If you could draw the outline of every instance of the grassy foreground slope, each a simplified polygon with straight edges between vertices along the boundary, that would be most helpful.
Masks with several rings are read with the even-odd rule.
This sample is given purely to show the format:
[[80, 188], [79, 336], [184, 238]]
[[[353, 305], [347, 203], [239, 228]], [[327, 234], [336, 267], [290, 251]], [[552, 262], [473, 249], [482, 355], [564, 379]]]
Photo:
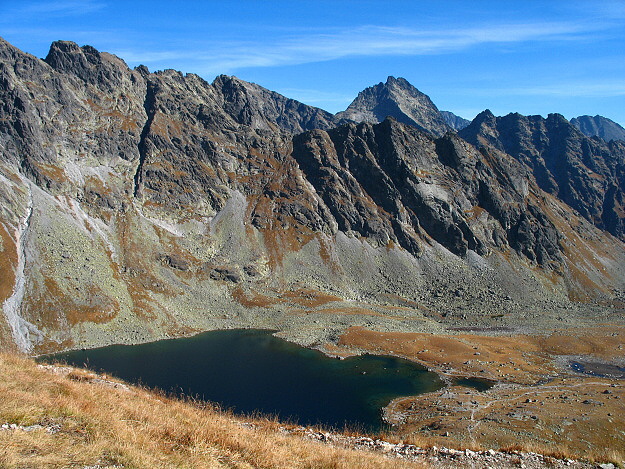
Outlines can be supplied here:
[[73, 468], [96, 467], [101, 468], [324, 468], [416, 468], [417, 464], [387, 459], [382, 456], [365, 452], [338, 448], [278, 433], [277, 425], [253, 429], [244, 426], [232, 416], [190, 403], [168, 398], [146, 390], [114, 382], [86, 371], [38, 366], [35, 361], [4, 352], [0, 356], [0, 424], [18, 425], [18, 429], [0, 429], [0, 468]]

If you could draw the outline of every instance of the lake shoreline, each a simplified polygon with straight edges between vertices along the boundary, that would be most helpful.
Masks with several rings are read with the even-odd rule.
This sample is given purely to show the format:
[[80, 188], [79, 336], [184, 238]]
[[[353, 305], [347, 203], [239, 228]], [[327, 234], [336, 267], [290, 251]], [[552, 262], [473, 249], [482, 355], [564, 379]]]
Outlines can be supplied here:
[[183, 339], [160, 341], [138, 345], [122, 345], [50, 355], [38, 359], [46, 363], [63, 362], [73, 366], [85, 365], [96, 372], [104, 372], [132, 383], [139, 383], [183, 396], [195, 396], [199, 400], [213, 402], [238, 414], [266, 414], [309, 425], [318, 423], [335, 428], [362, 428], [374, 432], [386, 425], [381, 417], [382, 409], [396, 397], [421, 394], [437, 390], [447, 385], [437, 374], [414, 362], [389, 354], [358, 354], [342, 360], [338, 360], [311, 348], [306, 348], [275, 336], [274, 331], [251, 329], [235, 329], [208, 332]]
[[[415, 362], [438, 374], [447, 384], [442, 390], [405, 400], [405, 409], [392, 402], [387, 407], [388, 421], [394, 422], [393, 432], [408, 440], [425, 441], [436, 446], [479, 447], [490, 448], [505, 447], [519, 441], [519, 431], [526, 445], [540, 444], [543, 451], [564, 451], [577, 456], [591, 453], [599, 448], [619, 448], [625, 445], [625, 422], [619, 415], [623, 385], [622, 381], [577, 373], [568, 366], [571, 360], [590, 360], [610, 364], [622, 364], [625, 359], [624, 343], [625, 327], [617, 323], [536, 331], [527, 329], [513, 332], [499, 330], [418, 332], [400, 331], [375, 331], [356, 326], [347, 326], [339, 332], [333, 332], [332, 340], [324, 340], [321, 333], [316, 334], [316, 340], [310, 340], [310, 330], [305, 332], [306, 340], [302, 340], [302, 334], [293, 334], [275, 327], [266, 327], [283, 339], [320, 351], [330, 356], [343, 357], [367, 353], [402, 357]], [[480, 392], [452, 384], [455, 378], [477, 376], [498, 382], [491, 390]], [[571, 429], [571, 435], [587, 433], [591, 438], [565, 438], [554, 432], [559, 428]], [[612, 433], [596, 432], [595, 428], [613, 428]], [[512, 403], [522, 408], [520, 413], [512, 410]], [[537, 421], [546, 423], [532, 427], [528, 423]], [[466, 402], [465, 407], [454, 404], [454, 400]], [[556, 399], [561, 395], [571, 396], [566, 401]], [[578, 392], [588, 387], [587, 397]], [[613, 394], [601, 394], [608, 389]], [[493, 410], [492, 417], [485, 409]], [[427, 422], [415, 427], [419, 421]]]

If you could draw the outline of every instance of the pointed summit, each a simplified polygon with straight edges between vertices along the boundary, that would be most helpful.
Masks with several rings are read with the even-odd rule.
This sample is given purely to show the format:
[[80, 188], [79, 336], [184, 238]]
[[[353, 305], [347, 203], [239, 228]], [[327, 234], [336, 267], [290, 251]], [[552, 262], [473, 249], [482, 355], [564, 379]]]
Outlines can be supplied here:
[[93, 47], [88, 45], [81, 46], [71, 41], [56, 41], [51, 44], [48, 54], [44, 60], [49, 65], [58, 72], [78, 77], [85, 82], [93, 85], [102, 86], [110, 90], [118, 88], [131, 72], [125, 61], [114, 55], [106, 52], [101, 53]]
[[494, 123], [496, 119], [495, 115], [489, 110], [491, 109], [486, 109], [478, 114], [473, 120], [472, 122], [478, 123], [480, 124], [484, 122], [489, 122]]
[[429, 97], [410, 84], [406, 79], [389, 76], [385, 84], [381, 82], [360, 92], [358, 96], [345, 111], [338, 113], [335, 117], [361, 122], [379, 123], [389, 116], [394, 118], [398, 121], [418, 128], [435, 136], [441, 136], [451, 129], [437, 108]]
[[102, 64], [102, 58], [100, 52], [91, 46], [87, 45], [81, 47], [73, 41], [61, 41], [59, 40], [52, 43], [47, 56], [44, 60], [57, 71], [64, 72], [74, 73], [78, 75], [84, 74], [88, 71], [97, 67]]

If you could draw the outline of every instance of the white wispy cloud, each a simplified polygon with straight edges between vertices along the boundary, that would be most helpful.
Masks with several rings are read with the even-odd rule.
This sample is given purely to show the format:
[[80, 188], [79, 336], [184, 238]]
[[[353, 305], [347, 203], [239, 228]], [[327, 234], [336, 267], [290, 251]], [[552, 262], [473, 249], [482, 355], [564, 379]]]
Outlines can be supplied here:
[[24, 2], [15, 8], [8, 10], [7, 15], [12, 16], [45, 15], [48, 16], [68, 16], [88, 14], [105, 8], [106, 4], [102, 2], [90, 0], [78, 1], [69, 1], [58, 1]]
[[421, 55], [454, 52], [468, 47], [490, 43], [506, 43], [539, 40], [570, 40], [580, 36], [579, 34], [595, 30], [596, 26], [567, 23], [529, 23], [527, 24], [505, 24], [480, 27], [430, 30], [419, 30], [402, 27], [365, 26], [332, 34], [317, 35], [301, 38], [294, 38], [279, 46], [281, 50], [294, 57], [300, 54], [320, 60], [325, 60], [349, 56], [370, 55]]
[[538, 86], [499, 88], [493, 88], [471, 89], [464, 90], [465, 93], [494, 97], [509, 96], [537, 96], [560, 97], [593, 98], [601, 98], [625, 96], [625, 82], [617, 81], [610, 81], [598, 82], [595, 81], [591, 82], [566, 82], [546, 84]]
[[115, 51], [130, 62], [156, 62], [169, 59], [193, 61], [200, 73], [229, 73], [242, 68], [279, 66], [327, 61], [349, 57], [368, 56], [413, 56], [451, 53], [488, 44], [507, 44], [534, 41], [567, 41], [580, 40], [602, 29], [604, 25], [599, 23], [557, 22], [498, 24], [477, 27], [428, 30], [421, 30], [402, 27], [367, 26], [321, 33], [308, 32], [304, 35], [283, 37], [272, 42], [224, 41], [190, 44], [183, 50], [138, 51], [120, 50]]

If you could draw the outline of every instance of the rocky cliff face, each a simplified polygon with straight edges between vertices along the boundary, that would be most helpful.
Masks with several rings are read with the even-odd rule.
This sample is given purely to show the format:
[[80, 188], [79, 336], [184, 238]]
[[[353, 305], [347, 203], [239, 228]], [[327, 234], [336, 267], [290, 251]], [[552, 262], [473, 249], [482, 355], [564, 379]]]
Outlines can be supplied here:
[[[383, 245], [393, 241], [415, 256], [421, 254], [424, 244], [436, 242], [456, 255], [465, 256], [469, 250], [484, 256], [493, 248], [509, 245], [542, 264], [559, 261], [558, 235], [552, 224], [544, 217], [535, 216], [540, 212], [526, 200], [529, 188], [527, 181], [513, 172], [524, 172], [520, 165], [506, 166], [495, 160], [495, 168], [483, 164], [479, 153], [452, 134], [436, 139], [393, 120], [387, 120], [380, 124], [347, 125], [325, 132], [317, 131], [301, 134], [294, 139], [293, 155], [307, 178], [334, 215], [339, 230], [346, 232], [354, 231]], [[496, 171], [505, 174], [511, 184], [502, 184], [497, 180]], [[469, 213], [482, 211], [482, 219], [475, 219]], [[531, 239], [525, 237], [531, 224], [534, 228]]]
[[[334, 340], [350, 324], [385, 330], [443, 330], [447, 327], [520, 327], [582, 321], [607, 314], [625, 279], [623, 244], [591, 223], [622, 237], [622, 146], [589, 140], [556, 117], [543, 123], [517, 117], [535, 133], [508, 137], [497, 117], [484, 114], [467, 128], [463, 139], [448, 131], [432, 103], [402, 80], [388, 80], [384, 93], [411, 93], [424, 103], [417, 123], [417, 108], [404, 109], [409, 123], [390, 118], [379, 123], [340, 123], [335, 116], [232, 77], [220, 76], [211, 84], [197, 76], [169, 70], [151, 74], [144, 66], [132, 70], [115, 56], [69, 42], [55, 42], [43, 61], [0, 41], [0, 262], [2, 266], [0, 343], [38, 352], [119, 342], [136, 342], [222, 327], [268, 327], [306, 345]], [[516, 136], [529, 150], [516, 151]], [[579, 195], [583, 190], [595, 195], [588, 201]], [[357, 101], [377, 94], [366, 90]]]
[[403, 78], [388, 77], [387, 81], [368, 88], [359, 93], [358, 97], [353, 101], [345, 111], [338, 113], [336, 117], [358, 122], [378, 123], [390, 116], [398, 121], [418, 128], [435, 136], [441, 136], [451, 128], [429, 97], [422, 93]]
[[597, 136], [607, 142], [614, 140], [618, 140], [625, 141], [625, 128], [613, 121], [600, 115], [592, 116], [585, 115], [571, 119], [571, 124], [578, 128], [583, 134], [589, 137]]
[[479, 115], [468, 127], [459, 132], [461, 136], [476, 146], [508, 153], [529, 168], [542, 190], [556, 196], [598, 227], [607, 231], [625, 241], [624, 221], [625, 155], [625, 143], [614, 141], [609, 143], [586, 137], [559, 114], [551, 114], [545, 119], [539, 116], [524, 116], [517, 114], [510, 114], [504, 117], [495, 117], [488, 110]]

